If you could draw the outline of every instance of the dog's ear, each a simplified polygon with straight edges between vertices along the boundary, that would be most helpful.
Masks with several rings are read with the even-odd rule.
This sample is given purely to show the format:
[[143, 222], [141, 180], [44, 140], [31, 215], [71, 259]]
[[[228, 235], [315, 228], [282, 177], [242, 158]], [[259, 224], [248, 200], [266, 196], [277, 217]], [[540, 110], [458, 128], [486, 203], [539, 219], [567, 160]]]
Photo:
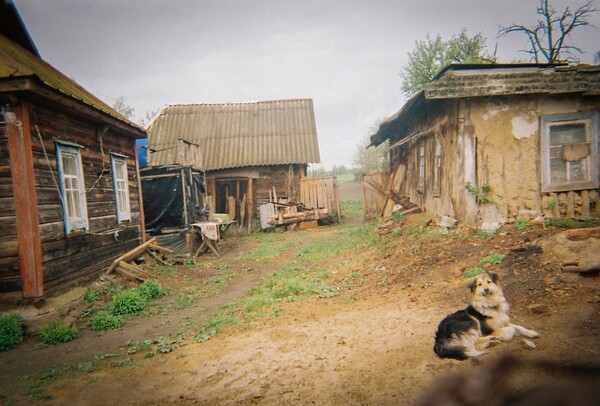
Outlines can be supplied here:
[[467, 285], [467, 286], [471, 292], [474, 292], [476, 284], [475, 281], [475, 279], [471, 280]]
[[499, 279], [499, 277], [497, 273], [492, 272], [488, 272], [488, 276], [489, 275], [491, 280], [496, 284]]

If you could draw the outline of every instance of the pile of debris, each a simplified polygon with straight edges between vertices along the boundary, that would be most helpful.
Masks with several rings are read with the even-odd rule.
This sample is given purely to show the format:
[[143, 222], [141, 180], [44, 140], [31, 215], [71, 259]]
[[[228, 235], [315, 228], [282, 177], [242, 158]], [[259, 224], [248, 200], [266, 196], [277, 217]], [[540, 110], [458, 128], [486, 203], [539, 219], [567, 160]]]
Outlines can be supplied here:
[[334, 221], [327, 208], [314, 209], [305, 207], [298, 203], [273, 202], [261, 206], [261, 225], [263, 229], [274, 227], [282, 227], [289, 231], [297, 229], [301, 230], [315, 228], [320, 225], [325, 225], [332, 224]]

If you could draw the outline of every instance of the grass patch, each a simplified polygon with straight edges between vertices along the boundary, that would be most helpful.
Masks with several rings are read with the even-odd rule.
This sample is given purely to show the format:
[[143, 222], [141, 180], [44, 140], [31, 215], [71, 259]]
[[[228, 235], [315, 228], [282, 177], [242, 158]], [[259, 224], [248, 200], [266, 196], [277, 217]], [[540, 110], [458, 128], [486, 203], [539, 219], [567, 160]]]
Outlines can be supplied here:
[[44, 326], [43, 331], [39, 335], [42, 342], [49, 345], [54, 345], [71, 341], [76, 338], [78, 332], [75, 327], [65, 325], [62, 320], [56, 320]]
[[485, 257], [483, 257], [480, 261], [480, 265], [481, 267], [485, 267], [487, 265], [497, 265], [501, 263], [505, 257], [505, 255], [495, 252]]
[[90, 328], [97, 331], [101, 331], [119, 329], [123, 324], [123, 319], [121, 315], [116, 315], [106, 310], [99, 310], [91, 316], [89, 324]]
[[532, 224], [528, 219], [524, 218], [519, 218], [515, 221], [514, 225], [515, 229], [519, 230], [523, 230], [532, 226]]
[[474, 268], [469, 268], [462, 274], [463, 278], [471, 278], [476, 276], [485, 272], [486, 271], [482, 268], [478, 267], [472, 267]]
[[83, 297], [84, 302], [90, 303], [90, 304], [94, 303], [100, 299], [100, 293], [99, 291], [95, 289], [87, 288]]
[[141, 292], [134, 289], [117, 292], [113, 297], [112, 301], [109, 305], [109, 311], [114, 315], [123, 315], [139, 313], [144, 310], [147, 304], [147, 299], [139, 293]]
[[167, 292], [162, 288], [160, 282], [155, 279], [145, 281], [139, 286], [137, 290], [142, 297], [148, 300], [154, 299], [160, 297], [166, 296]]
[[0, 317], [0, 351], [4, 351], [12, 348], [16, 346], [23, 336], [22, 321], [20, 315], [16, 312], [11, 314], [2, 314]]

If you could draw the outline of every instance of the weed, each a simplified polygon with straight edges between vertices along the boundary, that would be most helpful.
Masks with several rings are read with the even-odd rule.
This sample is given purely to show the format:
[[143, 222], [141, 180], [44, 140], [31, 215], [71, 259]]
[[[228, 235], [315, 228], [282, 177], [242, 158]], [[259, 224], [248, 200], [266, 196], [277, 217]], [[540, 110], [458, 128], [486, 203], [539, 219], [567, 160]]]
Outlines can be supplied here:
[[128, 366], [133, 365], [133, 360], [131, 357], [127, 357], [121, 360], [116, 360], [112, 362], [111, 361], [111, 366], [120, 367], [124, 366]]
[[482, 268], [478, 267], [473, 267], [475, 268], [468, 268], [463, 274], [463, 278], [471, 278], [476, 276], [480, 274], [485, 272], [486, 271]]
[[120, 328], [123, 324], [123, 319], [121, 315], [116, 315], [106, 310], [100, 310], [93, 314], [90, 319], [89, 326], [94, 330], [101, 331], [108, 330], [112, 330]]
[[118, 355], [119, 354], [111, 353], [105, 353], [107, 354], [99, 355], [94, 357], [95, 360], [100, 361], [111, 358], [117, 357]]
[[100, 367], [95, 361], [91, 361], [89, 362], [79, 363], [74, 366], [73, 369], [78, 372], [88, 373], [91, 372], [96, 371], [100, 369]]
[[199, 343], [203, 343], [209, 340], [216, 335], [218, 331], [216, 327], [211, 329], [203, 329], [197, 332], [194, 342]]
[[516, 220], [514, 225], [515, 229], [519, 230], [523, 230], [532, 226], [532, 224], [528, 219], [524, 218], [520, 218]]
[[145, 341], [138, 343], [134, 343], [128, 342], [125, 347], [127, 350], [127, 354], [132, 355], [138, 352], [143, 351], [148, 351], [152, 349], [153, 340], [145, 340]]
[[43, 330], [40, 334], [40, 337], [43, 343], [51, 345], [68, 342], [76, 338], [77, 334], [77, 329], [74, 327], [65, 325], [63, 321], [59, 320], [56, 320], [44, 326]]
[[150, 279], [152, 280], [147, 280], [142, 283], [137, 289], [140, 295], [146, 299], [152, 299], [168, 295], [167, 294], [166, 291], [162, 288], [160, 282], [155, 279]]
[[36, 402], [40, 400], [49, 400], [53, 398], [43, 390], [45, 389], [38, 387], [31, 387], [26, 390], [25, 394], [28, 400], [33, 401], [31, 402]]
[[17, 345], [22, 338], [23, 334], [21, 316], [17, 313], [13, 313], [11, 314], [4, 314], [0, 316], [0, 351], [4, 351], [12, 348]]
[[587, 218], [583, 220], [569, 220], [554, 218], [549, 218], [544, 221], [545, 226], [549, 227], [564, 228], [576, 228], [583, 227], [581, 228], [589, 227], [597, 223], [598, 219], [591, 218]]
[[87, 288], [83, 297], [83, 300], [88, 303], [93, 303], [99, 300], [100, 298], [100, 292], [97, 290], [89, 288]]
[[488, 204], [493, 202], [489, 195], [492, 190], [490, 186], [486, 184], [482, 184], [481, 189], [477, 189], [470, 181], [465, 184], [466, 191], [472, 196], [473, 196], [478, 204]]
[[175, 340], [172, 339], [168, 337], [162, 337], [162, 336], [156, 341], [157, 345], [157, 348], [158, 352], [163, 353], [169, 353], [175, 350], [176, 349], [175, 344]]
[[109, 311], [115, 315], [122, 315], [140, 313], [147, 305], [146, 298], [140, 294], [137, 290], [129, 289], [131, 290], [122, 291], [115, 294], [112, 301], [109, 306]]
[[487, 265], [496, 265], [500, 264], [505, 257], [505, 255], [500, 254], [496, 252], [493, 253], [485, 257], [480, 260], [480, 265], [481, 267], [485, 267]]

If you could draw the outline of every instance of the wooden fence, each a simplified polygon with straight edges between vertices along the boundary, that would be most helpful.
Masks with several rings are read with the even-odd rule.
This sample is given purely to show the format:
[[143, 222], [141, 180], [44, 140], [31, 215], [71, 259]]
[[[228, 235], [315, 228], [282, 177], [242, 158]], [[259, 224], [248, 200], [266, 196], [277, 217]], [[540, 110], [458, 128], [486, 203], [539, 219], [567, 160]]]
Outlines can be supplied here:
[[334, 175], [329, 177], [311, 178], [304, 178], [300, 180], [300, 202], [306, 207], [316, 209], [326, 208], [331, 216], [335, 216], [339, 219], [341, 216], [337, 179]]

